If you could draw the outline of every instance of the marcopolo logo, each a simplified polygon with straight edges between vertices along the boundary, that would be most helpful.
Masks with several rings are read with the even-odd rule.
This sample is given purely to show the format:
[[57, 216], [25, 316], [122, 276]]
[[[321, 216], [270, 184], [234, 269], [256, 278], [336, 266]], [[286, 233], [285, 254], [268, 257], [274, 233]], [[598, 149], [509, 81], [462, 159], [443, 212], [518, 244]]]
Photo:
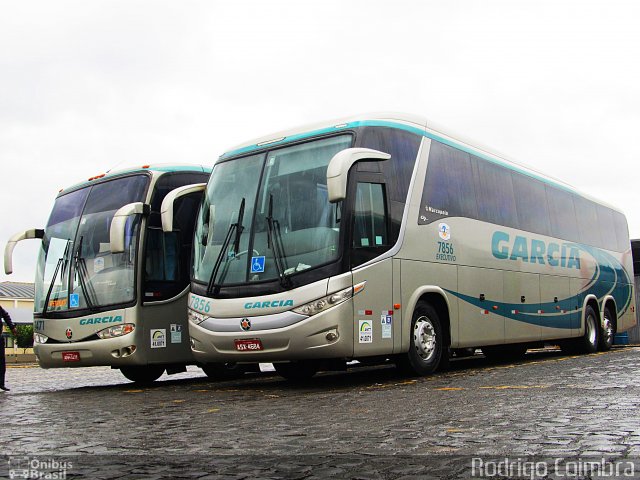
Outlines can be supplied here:
[[507, 232], [497, 231], [493, 233], [491, 245], [493, 256], [498, 259], [505, 260], [520, 260], [524, 262], [535, 263], [557, 267], [580, 269], [580, 253], [578, 248], [569, 244], [549, 242], [537, 239], [529, 239], [523, 236], [517, 235], [512, 238]]
[[294, 305], [293, 300], [275, 300], [273, 301], [266, 301], [248, 302], [244, 304], [244, 309], [268, 308], [285, 307], [289, 306], [293, 307]]
[[113, 316], [97, 317], [89, 318], [85, 318], [80, 320], [80, 325], [91, 325], [100, 324], [117, 323], [123, 321], [123, 317], [120, 315]]

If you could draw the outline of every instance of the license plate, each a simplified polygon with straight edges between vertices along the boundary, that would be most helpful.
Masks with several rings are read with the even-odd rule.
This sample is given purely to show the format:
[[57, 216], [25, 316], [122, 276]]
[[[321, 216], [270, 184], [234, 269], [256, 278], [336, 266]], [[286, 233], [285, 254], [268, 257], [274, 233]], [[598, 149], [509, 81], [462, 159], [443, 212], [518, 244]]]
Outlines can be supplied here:
[[241, 340], [235, 340], [235, 346], [237, 351], [258, 351], [263, 350], [263, 346], [260, 339], [245, 339]]
[[80, 361], [80, 356], [79, 352], [62, 352], [62, 360], [65, 362], [75, 362]]

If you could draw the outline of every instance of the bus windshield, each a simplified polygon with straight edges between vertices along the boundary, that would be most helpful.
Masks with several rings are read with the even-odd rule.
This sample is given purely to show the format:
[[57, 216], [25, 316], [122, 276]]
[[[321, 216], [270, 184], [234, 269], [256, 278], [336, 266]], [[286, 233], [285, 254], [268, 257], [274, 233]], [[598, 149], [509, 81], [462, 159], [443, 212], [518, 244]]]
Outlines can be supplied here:
[[197, 222], [194, 256], [194, 280], [210, 285], [209, 291], [215, 286], [280, 280], [284, 283], [293, 274], [334, 261], [339, 257], [339, 221], [336, 214], [336, 205], [328, 202], [326, 172], [329, 161], [338, 152], [351, 146], [352, 135], [342, 135], [312, 141], [216, 164], [209, 182]]
[[137, 175], [116, 179], [90, 186], [59, 196], [56, 200], [47, 225], [37, 265], [35, 296], [35, 311], [39, 313], [69, 311], [87, 309], [94, 310], [103, 306], [127, 303], [135, 299], [135, 273], [139, 228], [139, 216], [132, 216], [127, 223], [124, 254], [112, 254], [109, 248], [110, 244], [109, 231], [113, 216], [118, 209], [126, 204], [143, 200], [149, 181], [147, 175]]

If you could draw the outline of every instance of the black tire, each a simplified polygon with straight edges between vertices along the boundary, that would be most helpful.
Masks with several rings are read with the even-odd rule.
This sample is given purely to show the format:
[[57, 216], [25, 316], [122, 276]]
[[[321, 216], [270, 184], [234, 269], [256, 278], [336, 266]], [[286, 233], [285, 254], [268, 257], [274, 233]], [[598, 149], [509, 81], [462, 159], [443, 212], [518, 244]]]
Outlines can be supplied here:
[[592, 353], [596, 352], [598, 348], [599, 338], [598, 317], [594, 309], [588, 304], [585, 310], [585, 317], [584, 332], [577, 342], [577, 351], [580, 353]]
[[513, 361], [522, 359], [525, 355], [528, 348], [527, 344], [509, 344], [507, 345], [499, 345], [482, 347], [482, 352], [487, 359], [494, 361]]
[[214, 380], [229, 380], [236, 379], [244, 375], [246, 371], [243, 365], [235, 363], [211, 363], [200, 366], [209, 379]]
[[299, 382], [307, 380], [313, 377], [318, 372], [319, 368], [317, 362], [311, 361], [291, 361], [293, 362], [279, 363], [273, 363], [274, 368], [279, 375], [290, 381]]
[[599, 351], [609, 351], [614, 342], [614, 337], [616, 332], [616, 328], [614, 318], [609, 308], [605, 307], [604, 311], [604, 315], [603, 328], [599, 328], [600, 332], [598, 346]]
[[439, 317], [435, 309], [429, 304], [425, 302], [419, 302], [414, 311], [411, 326], [410, 342], [409, 351], [398, 359], [398, 365], [406, 374], [422, 376], [433, 373], [440, 366], [445, 352], [448, 360], [448, 351], [445, 345], [445, 337]]
[[151, 365], [145, 366], [135, 366], [121, 367], [120, 369], [122, 374], [131, 381], [140, 384], [148, 384], [152, 383], [162, 376], [165, 370], [165, 366]]

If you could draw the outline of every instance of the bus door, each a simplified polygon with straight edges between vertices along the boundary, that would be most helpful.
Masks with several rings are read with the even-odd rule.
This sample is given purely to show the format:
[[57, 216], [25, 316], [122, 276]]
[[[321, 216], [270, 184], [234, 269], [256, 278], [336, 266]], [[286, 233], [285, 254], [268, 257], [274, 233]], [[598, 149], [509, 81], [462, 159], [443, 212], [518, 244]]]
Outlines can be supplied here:
[[354, 357], [388, 354], [393, 352], [394, 334], [400, 335], [400, 318], [394, 318], [393, 297], [393, 260], [389, 258], [366, 264], [391, 248], [391, 243], [386, 186], [380, 175], [360, 173], [352, 191], [354, 200], [351, 230], [350, 255], [354, 285], [366, 282], [364, 290], [354, 297]]
[[141, 312], [149, 363], [181, 363], [190, 362], [192, 358], [189, 342], [187, 315], [187, 289], [190, 279], [190, 272], [192, 241], [194, 234], [195, 219], [202, 193], [198, 192], [181, 197], [174, 203], [173, 232], [163, 232], [160, 217], [160, 206], [167, 193], [180, 186], [206, 181], [208, 175], [199, 172], [166, 174], [157, 181], [151, 203], [151, 211], [146, 232], [142, 290], [143, 308]]

